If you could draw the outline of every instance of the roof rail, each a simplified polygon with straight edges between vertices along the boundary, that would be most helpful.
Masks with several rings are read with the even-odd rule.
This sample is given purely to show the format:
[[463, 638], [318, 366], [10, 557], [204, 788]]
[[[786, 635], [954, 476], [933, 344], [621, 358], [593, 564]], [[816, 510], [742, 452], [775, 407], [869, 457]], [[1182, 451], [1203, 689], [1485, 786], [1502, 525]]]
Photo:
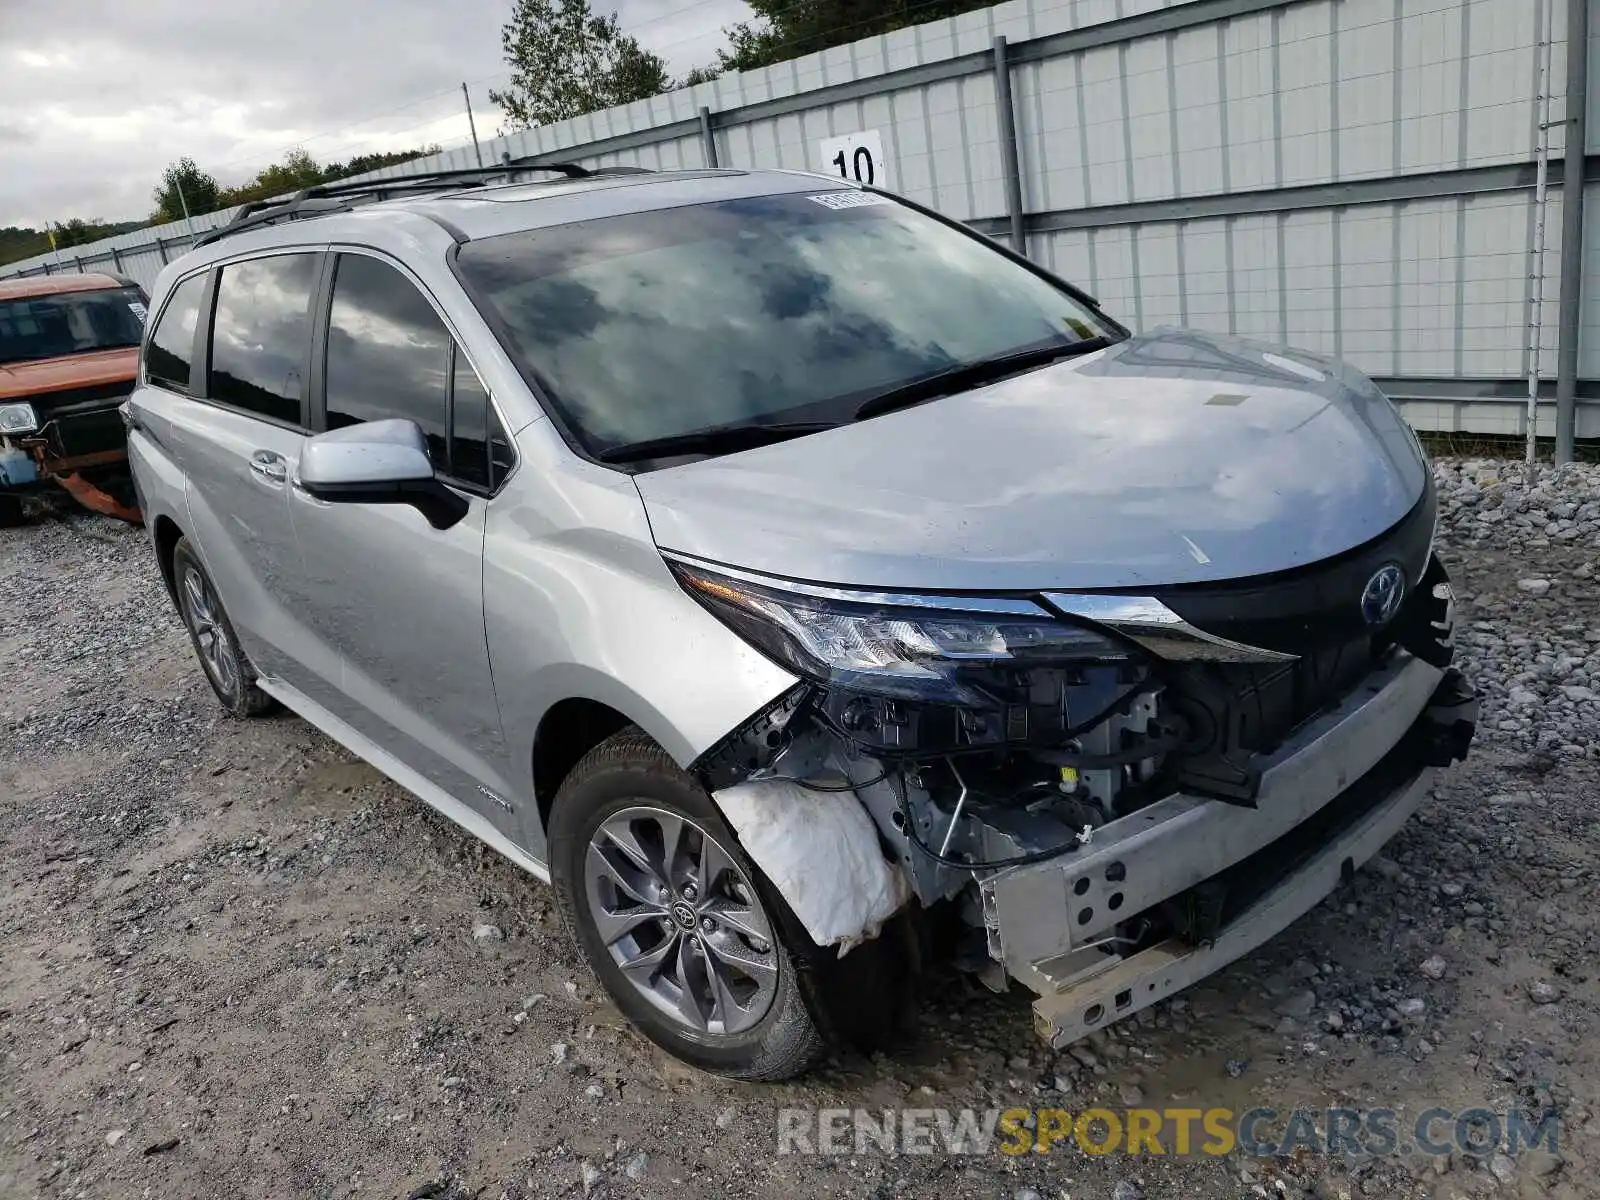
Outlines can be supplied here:
[[194, 248], [209, 245], [235, 233], [284, 221], [308, 218], [352, 209], [358, 201], [378, 201], [400, 195], [489, 186], [492, 180], [529, 171], [549, 171], [571, 178], [584, 178], [594, 174], [618, 173], [614, 167], [592, 171], [574, 163], [539, 163], [525, 157], [479, 168], [431, 171], [374, 180], [337, 182], [313, 185], [285, 197], [245, 203], [227, 224], [206, 234], [193, 243]]

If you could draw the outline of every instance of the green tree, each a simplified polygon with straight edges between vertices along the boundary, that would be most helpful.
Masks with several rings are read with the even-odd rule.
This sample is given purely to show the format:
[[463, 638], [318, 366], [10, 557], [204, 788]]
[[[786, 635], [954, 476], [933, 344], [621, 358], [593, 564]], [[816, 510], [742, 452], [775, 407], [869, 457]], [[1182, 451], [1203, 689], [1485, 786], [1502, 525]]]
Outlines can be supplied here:
[[159, 222], [168, 222], [183, 219], [186, 205], [188, 215], [198, 215], [218, 209], [221, 189], [213, 177], [199, 169], [192, 158], [185, 156], [169, 166], [163, 173], [160, 184], [154, 193], [157, 208], [152, 220]]
[[102, 222], [85, 220], [81, 218], [72, 218], [65, 222], [56, 224], [54, 232], [56, 248], [63, 248], [88, 244], [109, 235], [108, 227]]
[[616, 55], [609, 77], [611, 96], [607, 104], [620, 104], [657, 95], [672, 89], [673, 81], [667, 73], [663, 59], [644, 49], [631, 37], [623, 37], [618, 41]]
[[513, 73], [507, 91], [490, 91], [490, 99], [503, 110], [508, 130], [519, 130], [563, 120], [597, 110], [659, 94], [671, 85], [663, 61], [621, 32], [617, 16], [596, 17], [586, 0], [517, 0], [511, 16], [501, 31], [503, 54]]
[[679, 87], [691, 87], [696, 85], [713, 81], [723, 73], [722, 69], [717, 66], [698, 66], [691, 69], [684, 77]]
[[44, 254], [51, 249], [47, 233], [30, 227], [7, 226], [0, 229], [0, 265]]
[[295, 148], [289, 152], [282, 163], [273, 164], [260, 171], [252, 184], [247, 186], [264, 197], [294, 192], [323, 181], [324, 175], [323, 170], [303, 148]]
[[324, 170], [323, 178], [325, 182], [362, 174], [390, 166], [403, 164], [421, 158], [442, 153], [442, 148], [435, 143], [410, 150], [393, 152], [377, 152], [353, 156], [347, 163], [331, 162]]
[[897, 29], [945, 18], [987, 6], [993, 0], [748, 0], [758, 19], [727, 28], [731, 48], [719, 52], [719, 66], [726, 71], [752, 70]]

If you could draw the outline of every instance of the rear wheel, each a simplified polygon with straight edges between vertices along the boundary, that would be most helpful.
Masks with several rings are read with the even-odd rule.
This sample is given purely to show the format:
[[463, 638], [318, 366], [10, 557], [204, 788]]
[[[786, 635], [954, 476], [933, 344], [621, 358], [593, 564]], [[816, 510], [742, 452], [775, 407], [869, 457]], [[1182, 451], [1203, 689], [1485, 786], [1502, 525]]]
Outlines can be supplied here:
[[551, 865], [562, 914], [606, 990], [626, 1016], [652, 1040], [679, 1059], [716, 1074], [751, 1080], [787, 1079], [808, 1069], [828, 1047], [816, 1014], [821, 1008], [811, 961], [820, 953], [741, 847], [708, 794], [641, 731], [629, 728], [604, 742], [583, 759], [560, 788], [550, 822]]
[[173, 575], [179, 610], [208, 680], [229, 715], [242, 718], [258, 716], [274, 711], [279, 705], [256, 685], [257, 676], [242, 648], [212, 583], [187, 538], [181, 536], [173, 549]]
[[25, 516], [22, 498], [15, 494], [0, 492], [0, 528], [8, 528], [21, 526], [24, 522]]

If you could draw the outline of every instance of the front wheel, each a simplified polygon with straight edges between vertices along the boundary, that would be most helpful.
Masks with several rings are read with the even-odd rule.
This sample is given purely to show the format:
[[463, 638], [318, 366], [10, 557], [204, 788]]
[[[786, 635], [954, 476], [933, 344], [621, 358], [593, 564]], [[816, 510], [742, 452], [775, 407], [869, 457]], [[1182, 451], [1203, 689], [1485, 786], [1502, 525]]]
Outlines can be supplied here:
[[747, 1080], [778, 1080], [802, 1073], [820, 1057], [827, 1045], [814, 1014], [814, 982], [806, 965], [817, 951], [789, 910], [744, 852], [709, 796], [641, 731], [629, 728], [592, 750], [564, 782], [555, 801], [550, 827], [551, 867], [563, 916], [607, 992], [626, 1016], [655, 1043], [682, 1060], [716, 1074]]

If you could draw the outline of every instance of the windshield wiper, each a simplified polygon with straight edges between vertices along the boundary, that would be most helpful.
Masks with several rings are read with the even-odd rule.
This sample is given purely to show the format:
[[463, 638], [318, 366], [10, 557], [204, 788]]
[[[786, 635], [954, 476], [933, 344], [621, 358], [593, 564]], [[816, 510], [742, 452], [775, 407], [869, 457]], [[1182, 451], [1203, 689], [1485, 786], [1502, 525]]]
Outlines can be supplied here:
[[787, 423], [759, 423], [715, 427], [622, 444], [599, 452], [595, 456], [600, 462], [625, 463], [680, 455], [728, 453], [774, 443], [837, 427], [838, 422], [791, 422]]
[[1112, 344], [1113, 339], [1102, 334], [1070, 344], [1047, 346], [1009, 352], [957, 364], [882, 391], [862, 401], [854, 411], [853, 420], [860, 420], [980, 385], [1026, 370], [1041, 367], [1060, 359], [1090, 352]]

